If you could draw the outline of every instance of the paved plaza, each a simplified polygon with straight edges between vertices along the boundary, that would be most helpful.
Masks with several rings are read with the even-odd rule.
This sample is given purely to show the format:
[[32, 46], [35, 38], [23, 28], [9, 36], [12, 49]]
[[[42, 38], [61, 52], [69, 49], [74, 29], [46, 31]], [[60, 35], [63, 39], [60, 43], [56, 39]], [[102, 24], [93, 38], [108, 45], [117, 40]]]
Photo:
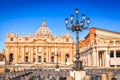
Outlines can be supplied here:
[[[66, 80], [66, 77], [70, 76], [70, 71], [72, 71], [72, 69], [64, 69], [66, 68], [62, 69], [54, 69], [56, 68], [52, 69], [48, 69], [44, 68], [46, 69], [40, 68], [35, 68], [33, 69], [29, 69], [24, 71], [12, 72], [1, 73], [0, 76], [0, 80]], [[87, 75], [90, 75], [92, 80], [100, 80], [100, 78], [101, 74], [105, 73], [106, 74], [110, 72], [114, 73], [116, 79], [119, 80], [120, 80], [120, 70], [119, 68], [113, 69], [115, 68], [108, 68], [110, 69], [104, 68], [93, 68], [95, 69], [90, 68], [86, 68], [83, 70], [85, 70]]]

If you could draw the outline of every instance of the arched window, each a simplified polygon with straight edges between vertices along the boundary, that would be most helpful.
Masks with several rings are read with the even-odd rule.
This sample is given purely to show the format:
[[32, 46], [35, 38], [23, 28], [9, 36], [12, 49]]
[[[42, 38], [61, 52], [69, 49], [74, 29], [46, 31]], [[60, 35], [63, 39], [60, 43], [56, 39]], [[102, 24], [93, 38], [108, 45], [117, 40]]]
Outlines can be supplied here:
[[25, 62], [28, 62], [28, 56], [25, 56]]
[[10, 53], [9, 57], [9, 61], [10, 63], [13, 62], [13, 53]]
[[10, 41], [13, 41], [13, 38], [10, 38]]
[[51, 61], [53, 64], [54, 60], [54, 56], [51, 56]]
[[67, 52], [66, 57], [69, 58], [69, 54]]
[[69, 56], [68, 52], [65, 56], [65, 62], [67, 62], [69, 57]]

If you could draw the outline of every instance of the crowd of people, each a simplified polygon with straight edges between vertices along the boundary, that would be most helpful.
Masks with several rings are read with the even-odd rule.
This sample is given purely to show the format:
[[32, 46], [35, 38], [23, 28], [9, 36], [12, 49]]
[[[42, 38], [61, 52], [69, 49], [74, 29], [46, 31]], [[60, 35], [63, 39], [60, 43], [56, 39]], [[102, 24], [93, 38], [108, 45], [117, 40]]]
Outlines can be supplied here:
[[[71, 70], [63, 69], [65, 70], [55, 71], [55, 69], [36, 69], [34, 70], [30, 70], [15, 72], [11, 72], [1, 73], [0, 76], [0, 80], [75, 80], [70, 76], [70, 72], [69, 71]], [[119, 76], [120, 74], [120, 70], [116, 70], [116, 71], [113, 69], [85, 69], [87, 75], [90, 75], [92, 80], [100, 80], [101, 74], [106, 73], [104, 74], [108, 74], [110, 72], [115, 73], [115, 75], [118, 75], [118, 77], [116, 76], [115, 78], [115, 76], [111, 79], [113, 80], [117, 80]]]

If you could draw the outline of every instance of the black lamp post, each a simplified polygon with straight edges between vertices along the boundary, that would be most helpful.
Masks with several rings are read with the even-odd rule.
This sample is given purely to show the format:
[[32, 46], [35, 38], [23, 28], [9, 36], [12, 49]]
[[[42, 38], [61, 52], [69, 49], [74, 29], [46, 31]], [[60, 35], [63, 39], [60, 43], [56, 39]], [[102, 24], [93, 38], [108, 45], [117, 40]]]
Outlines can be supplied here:
[[[78, 15], [79, 11], [78, 13], [78, 8], [76, 8], [76, 18], [75, 25], [73, 21], [74, 19], [74, 15], [71, 15], [70, 21], [70, 25], [68, 28], [68, 18], [65, 19], [66, 28], [69, 30], [72, 30], [73, 32], [76, 31], [76, 60], [74, 62], [74, 68], [73, 66], [74, 70], [78, 70], [76, 71], [80, 70], [83, 70], [82, 63], [83, 62], [78, 59], [80, 59], [79, 46], [79, 31], [82, 32], [82, 30], [88, 29], [90, 22], [90, 18], [86, 18], [84, 13], [83, 15], [82, 13], [82, 17], [80, 23], [78, 19]], [[85, 20], [86, 22], [86, 27], [85, 24]]]
[[58, 55], [59, 57], [58, 53], [59, 52], [56, 53], [57, 59], [56, 68], [59, 68], [58, 61]]

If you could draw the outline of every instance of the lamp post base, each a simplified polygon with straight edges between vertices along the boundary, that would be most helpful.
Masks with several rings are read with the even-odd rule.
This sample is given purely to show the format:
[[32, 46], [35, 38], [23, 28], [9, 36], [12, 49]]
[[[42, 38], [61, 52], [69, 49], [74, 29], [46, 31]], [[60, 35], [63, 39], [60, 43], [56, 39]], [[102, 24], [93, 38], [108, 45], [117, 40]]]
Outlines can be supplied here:
[[81, 61], [78, 59], [77, 59], [72, 63], [74, 64], [73, 69], [73, 70], [80, 71], [78, 70], [83, 70], [82, 61]]
[[56, 68], [59, 68], [59, 65], [56, 65]]
[[80, 71], [70, 71], [70, 77], [71, 75], [74, 79], [75, 80], [84, 80], [84, 78], [86, 75], [86, 71], [82, 70]]

